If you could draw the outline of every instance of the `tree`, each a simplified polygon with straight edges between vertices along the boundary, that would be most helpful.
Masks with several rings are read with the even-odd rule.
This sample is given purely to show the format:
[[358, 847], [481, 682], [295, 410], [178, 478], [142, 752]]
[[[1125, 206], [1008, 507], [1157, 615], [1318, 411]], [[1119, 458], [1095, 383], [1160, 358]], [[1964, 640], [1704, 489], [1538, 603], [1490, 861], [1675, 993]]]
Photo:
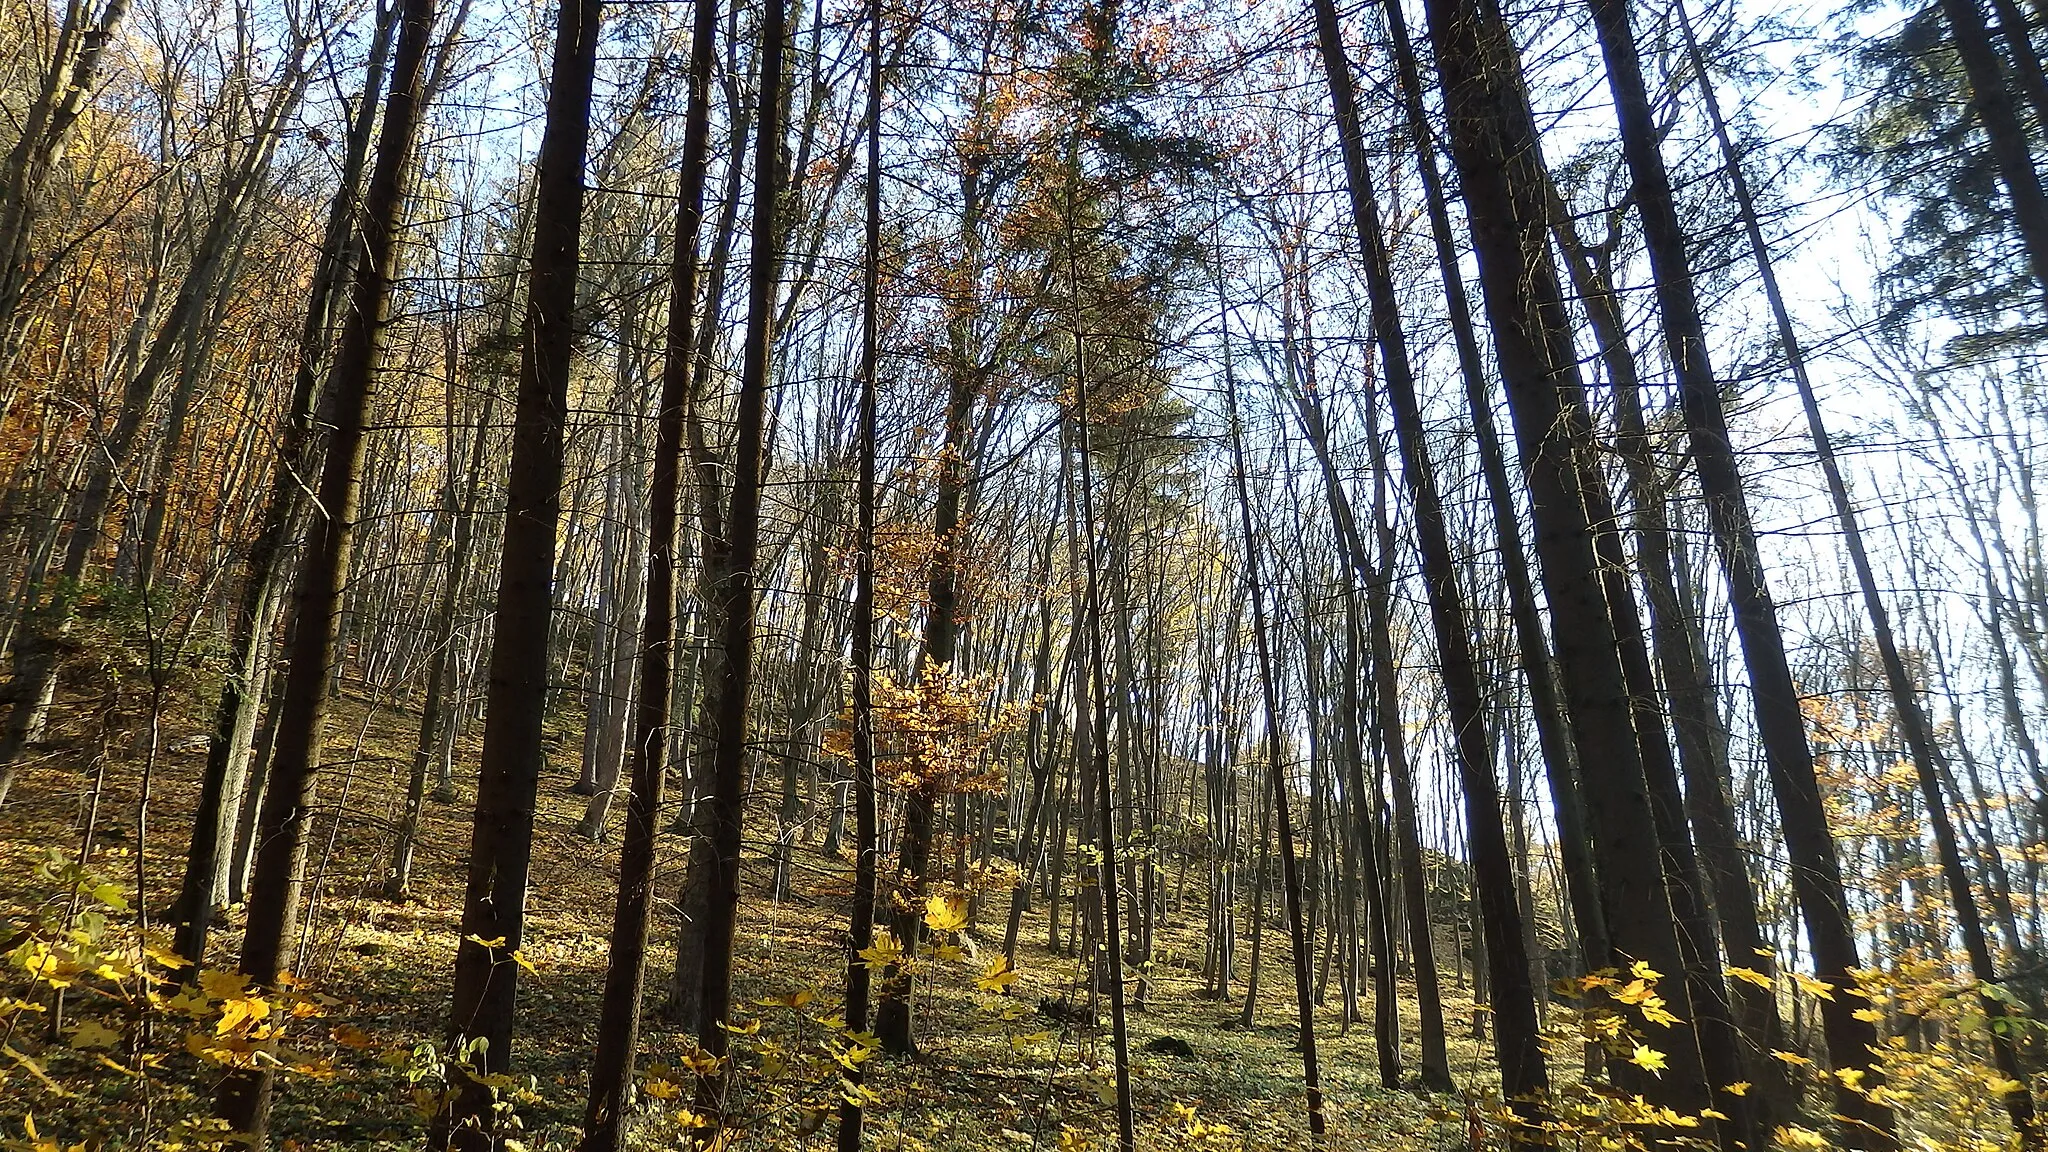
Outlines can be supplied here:
[[430, 1143], [434, 1148], [491, 1149], [501, 1142], [491, 1086], [479, 1077], [507, 1069], [516, 1008], [518, 954], [523, 936], [547, 689], [547, 643], [553, 608], [553, 571], [560, 507], [567, 394], [575, 352], [575, 320], [590, 105], [603, 0], [563, 0], [558, 12], [538, 173], [525, 313], [482, 752], [449, 1023], [450, 1088], [433, 1124]]

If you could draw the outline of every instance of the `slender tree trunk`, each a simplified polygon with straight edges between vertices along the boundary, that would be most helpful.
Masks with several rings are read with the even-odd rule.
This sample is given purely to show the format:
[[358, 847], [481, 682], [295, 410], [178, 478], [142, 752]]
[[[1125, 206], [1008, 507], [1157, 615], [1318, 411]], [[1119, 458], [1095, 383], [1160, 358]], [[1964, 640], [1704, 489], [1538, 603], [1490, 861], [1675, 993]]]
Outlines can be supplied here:
[[[1698, 77], [1753, 258], [1770, 304], [1779, 341], [1796, 385], [1809, 430], [1872, 631], [1899, 726], [1906, 741], [1934, 835], [1943, 874], [1975, 979], [1986, 986], [1996, 982], [1996, 969], [1939, 780], [1947, 772], [1918, 689], [1905, 667], [1863, 538], [1856, 513], [1830, 439], [1783, 296], [1740, 158], [1734, 147], [1682, 3], [1677, 12], [1693, 69]], [[2005, 1093], [2004, 1101], [2024, 1148], [2039, 1149], [2048, 1141], [2036, 1117], [2031, 1092], [2022, 1086]], [[1994, 1056], [2002, 1077], [2023, 1086], [2026, 1081], [2009, 1030], [1990, 1033]], [[2005, 1003], [1987, 994], [1981, 999], [1988, 1017], [1997, 1019], [2010, 1012]], [[2024, 24], [2007, 35], [2025, 35]]]
[[633, 734], [631, 786], [611, 944], [580, 1152], [617, 1152], [624, 1147], [624, 1117], [631, 1091], [640, 1025], [660, 811], [667, 770], [676, 611], [685, 409], [691, 392], [690, 369], [698, 336], [694, 330], [698, 237], [709, 148], [709, 97], [718, 0], [695, 0], [681, 183], [671, 266], [668, 325], [657, 413], [646, 577]]
[[[1289, 926], [1297, 1006], [1298, 1045], [1301, 1055], [1310, 1133], [1319, 1138], [1327, 1131], [1315, 1038], [1311, 976], [1311, 942], [1304, 918], [1302, 883], [1291, 829], [1289, 787], [1283, 765], [1282, 724], [1258, 558], [1259, 549], [1251, 515], [1234, 374], [1231, 369], [1227, 327], [1224, 336], [1224, 365], [1232, 443], [1234, 481], [1246, 566], [1246, 586], [1251, 604], [1253, 630], [1264, 704], [1264, 736], [1268, 787], [1272, 794], [1273, 818], [1280, 848], [1283, 891]], [[1222, 319], [1227, 326], [1227, 310]]]
[[[475, 428], [461, 498], [453, 491], [457, 483], [451, 476], [449, 513], [455, 517], [441, 599], [436, 611], [431, 665], [404, 805], [384, 887], [385, 898], [400, 902], [410, 898], [410, 881], [429, 774], [454, 721], [450, 706], [457, 691], [460, 666], [456, 620], [474, 541], [477, 497], [482, 485], [484, 462], [496, 405], [496, 391], [486, 390], [482, 409]], [[452, 440], [453, 418], [448, 429]]]
[[[872, 684], [875, 638], [874, 547], [877, 523], [878, 404], [880, 341], [881, 178], [880, 129], [883, 74], [881, 0], [869, 0], [865, 14], [868, 24], [867, 127], [860, 381], [857, 414], [858, 461], [854, 599], [852, 607], [851, 738], [854, 766], [856, 860], [848, 946], [845, 1019], [848, 1033], [864, 1033], [868, 1028], [871, 970], [861, 953], [872, 947], [878, 883], [876, 785]], [[860, 1152], [865, 1114], [858, 1091], [842, 1096], [836, 1146], [839, 1152]], [[865, 1078], [862, 1063], [850, 1067], [847, 1078], [856, 1090]]]
[[269, 677], [272, 634], [287, 582], [286, 541], [302, 508], [302, 479], [315, 464], [308, 455], [316, 398], [335, 305], [347, 283], [356, 209], [369, 158], [397, 5], [382, 7], [373, 30], [364, 85], [351, 122], [337, 191], [329, 211], [298, 343], [293, 386], [259, 526], [244, 563], [242, 592], [230, 627], [232, 662], [217, 699], [183, 880], [174, 916], [179, 923], [175, 949], [196, 965], [202, 963], [213, 915], [227, 889], [239, 810], [247, 783], [259, 709]]
[[20, 346], [21, 322], [19, 315], [27, 282], [31, 244], [50, 174], [62, 164], [74, 129], [95, 92], [108, 45], [129, 6], [128, 0], [109, 0], [94, 19], [87, 4], [74, 0], [67, 4], [48, 72], [21, 122], [20, 132], [0, 174], [0, 379], [11, 375]]
[[[526, 313], [507, 487], [507, 501], [478, 786], [448, 1028], [450, 1060], [465, 1062], [480, 1077], [509, 1069], [519, 965], [511, 960], [522, 944], [549, 677], [548, 643], [553, 619], [552, 580], [560, 515], [567, 394], [574, 361], [575, 309], [591, 94], [603, 0], [563, 0], [558, 15], [536, 189]], [[502, 1142], [490, 1086], [459, 1068], [450, 1068], [450, 1097], [432, 1122], [429, 1147], [484, 1152]]]
[[[708, 877], [698, 1044], [713, 1057], [726, 1056], [739, 897], [749, 705], [753, 688], [753, 658], [761, 493], [766, 464], [766, 416], [774, 356], [774, 315], [781, 235], [778, 207], [783, 188], [785, 7], [783, 0], [765, 0], [761, 31], [747, 316], [742, 368], [736, 405], [730, 501], [722, 538], [706, 553], [711, 631], [722, 657], [706, 692], [705, 712], [712, 739], [707, 817], [712, 868]], [[728, 1070], [722, 1069], [701, 1079], [698, 1108], [724, 1124]]]
[[1954, 46], [1968, 83], [1970, 103], [1985, 134], [1988, 150], [2011, 202], [2013, 216], [2038, 287], [2048, 291], [2048, 199], [2033, 159], [2026, 131], [2007, 85], [2007, 64], [2000, 55], [1976, 0], [1940, 0], [1939, 6], [1952, 34]]
[[[1594, 19], [1608, 73], [1662, 317], [1667, 354], [1679, 378], [1682, 407], [1750, 676], [1760, 738], [1763, 744], [1819, 976], [1843, 993], [1822, 1003], [1829, 1056], [1837, 1069], [1861, 1069], [1872, 1088], [1881, 1077], [1870, 1048], [1878, 1039], [1873, 1025], [1856, 1017], [1853, 971], [1860, 965], [1833, 840], [1828, 827], [1801, 712], [1720, 397], [1685, 248], [1686, 239], [1657, 142], [1656, 127], [1631, 28], [1627, 0], [1591, 0]], [[1844, 1085], [1836, 1093], [1837, 1110], [1849, 1118], [1844, 1135], [1855, 1147], [1889, 1148], [1896, 1145], [1891, 1109]], [[1972, 6], [1975, 0], [1945, 0], [1944, 7]]]
[[1579, 768], [1517, 521], [1513, 494], [1481, 357], [1424, 101], [1419, 70], [1405, 15], [1399, 2], [1383, 2], [1407, 124], [1416, 153], [1440, 276], [1444, 283], [1450, 324], [1499, 548], [1517, 644], [1553, 801], [1572, 917], [1587, 969], [1606, 966], [1610, 952], [1581, 789]]
[[[309, 527], [294, 598], [295, 627], [266, 794], [261, 812], [240, 969], [257, 987], [276, 987], [302, 903], [300, 879], [314, 778], [320, 762], [341, 605], [358, 516], [367, 425], [386, 328], [405, 200], [420, 123], [424, 63], [436, 16], [435, 0], [404, 0], [376, 160], [363, 201], [360, 261], [319, 420], [325, 427], [326, 448], [317, 487], [317, 510]], [[274, 1071], [263, 1067], [229, 1072], [218, 1090], [216, 1112], [256, 1148], [266, 1143]]]
[[[1403, 474], [1414, 509], [1415, 526], [1467, 811], [1467, 837], [1495, 993], [1496, 1053], [1503, 1075], [1503, 1089], [1526, 1127], [1513, 1136], [1517, 1144], [1549, 1143], [1539, 1132], [1547, 1111], [1548, 1074], [1542, 1051], [1520, 909], [1502, 819], [1499, 785], [1482, 712], [1483, 699], [1440, 497], [1423, 441], [1424, 434], [1405, 334], [1400, 324], [1392, 272], [1364, 150], [1352, 80], [1332, 0], [1313, 0], [1319, 47], [1334, 106], [1349, 189], [1355, 235], [1364, 253], [1375, 340], [1394, 416]], [[1391, 571], [1391, 555], [1382, 555], [1382, 568]]]

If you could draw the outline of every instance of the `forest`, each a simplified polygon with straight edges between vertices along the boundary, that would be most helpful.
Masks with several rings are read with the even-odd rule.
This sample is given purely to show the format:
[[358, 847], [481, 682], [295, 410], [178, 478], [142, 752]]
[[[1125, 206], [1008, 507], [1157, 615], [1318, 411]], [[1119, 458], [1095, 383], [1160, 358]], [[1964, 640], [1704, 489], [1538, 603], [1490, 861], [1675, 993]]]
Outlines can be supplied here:
[[435, 1152], [1409, 1149], [2048, 1152], [2048, 63], [2047, 0], [0, 0], [0, 622], [0, 1152], [423, 1148]]

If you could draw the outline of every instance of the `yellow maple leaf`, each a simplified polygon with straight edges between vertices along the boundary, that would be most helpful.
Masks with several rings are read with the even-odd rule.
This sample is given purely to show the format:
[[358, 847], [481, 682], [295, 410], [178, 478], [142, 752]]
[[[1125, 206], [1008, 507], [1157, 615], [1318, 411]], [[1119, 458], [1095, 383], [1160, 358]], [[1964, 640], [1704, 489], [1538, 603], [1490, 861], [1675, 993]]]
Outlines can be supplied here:
[[1725, 1091], [1732, 1095], [1740, 1097], [1746, 1095], [1752, 1086], [1750, 1082], [1740, 1081], [1725, 1086]]
[[901, 945], [890, 932], [879, 933], [870, 947], [861, 950], [856, 954], [871, 966], [882, 966], [895, 962], [901, 955]]
[[976, 981], [976, 986], [983, 991], [994, 993], [1006, 989], [1016, 981], [1018, 974], [1007, 957], [999, 957], [992, 961], [984, 972]]
[[228, 999], [240, 996], [249, 984], [249, 977], [237, 972], [213, 970], [204, 970], [199, 975], [200, 988], [211, 999]]
[[1771, 978], [1752, 968], [1741, 966], [1731, 966], [1725, 969], [1727, 975], [1767, 989], [1772, 987], [1773, 982]]
[[368, 1032], [358, 1027], [344, 1023], [330, 1028], [330, 1036], [338, 1045], [359, 1050], [367, 1049], [375, 1045], [375, 1038]]
[[1666, 1054], [1644, 1045], [1636, 1044], [1629, 1062], [1654, 1073], [1660, 1073], [1669, 1067]]
[[1803, 990], [1819, 999], [1830, 1000], [1834, 999], [1834, 987], [1830, 983], [1802, 973], [1795, 972], [1790, 975], [1794, 982]]
[[935, 895], [927, 899], [924, 919], [927, 925], [935, 931], [948, 932], [961, 930], [967, 925], [967, 901], [962, 897], [955, 895]]
[[215, 1029], [216, 1035], [225, 1036], [245, 1026], [258, 1024], [271, 1014], [271, 1004], [261, 996], [238, 996], [224, 1001], [221, 1006], [221, 1017], [216, 1023]]
[[1626, 1004], [1641, 1004], [1656, 997], [1656, 995], [1650, 984], [1642, 979], [1635, 979], [1614, 994], [1616, 1000]]
[[112, 1047], [120, 1040], [120, 1033], [96, 1021], [85, 1020], [71, 1030], [69, 1043], [72, 1048], [81, 1050]]
[[1775, 1142], [1782, 1147], [1797, 1149], [1826, 1149], [1832, 1146], [1826, 1136], [1808, 1129], [1795, 1125], [1784, 1125], [1776, 1128], [1774, 1135]]

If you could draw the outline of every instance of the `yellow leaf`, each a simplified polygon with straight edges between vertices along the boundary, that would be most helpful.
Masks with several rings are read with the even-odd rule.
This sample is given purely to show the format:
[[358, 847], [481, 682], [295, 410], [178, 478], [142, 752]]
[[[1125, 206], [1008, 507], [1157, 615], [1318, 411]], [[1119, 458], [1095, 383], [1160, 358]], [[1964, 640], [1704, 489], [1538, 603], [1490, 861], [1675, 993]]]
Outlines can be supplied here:
[[1724, 1090], [1730, 1094], [1740, 1097], [1746, 1095], [1752, 1086], [1750, 1082], [1744, 1081], [1740, 1081], [1726, 1086]]
[[221, 1006], [222, 1014], [215, 1027], [216, 1035], [227, 1035], [245, 1024], [253, 1025], [259, 1023], [270, 1015], [271, 1009], [269, 1002], [260, 996], [244, 996], [225, 1000]]
[[1664, 1007], [1664, 1000], [1656, 997], [1655, 1002], [1642, 1005], [1641, 1014], [1646, 1022], [1661, 1027], [1667, 1027], [1680, 1022], [1680, 1018]]
[[1630, 1062], [1649, 1071], [1660, 1072], [1668, 1068], [1668, 1062], [1665, 1054], [1644, 1045], [1637, 1044], [1634, 1048], [1633, 1054], [1630, 1058]]
[[976, 981], [977, 988], [992, 993], [1001, 991], [1015, 983], [1018, 974], [1007, 957], [999, 957], [993, 961]]
[[1773, 983], [1771, 978], [1752, 968], [1740, 966], [1730, 966], [1725, 970], [1730, 977], [1736, 978], [1766, 989], [1771, 988]]
[[1832, 1146], [1827, 1137], [1821, 1134], [1796, 1125], [1787, 1125], [1776, 1128], [1774, 1135], [1775, 1141], [1779, 1146], [1795, 1149], [1826, 1149]]
[[191, 962], [160, 942], [148, 940], [143, 947], [144, 954], [147, 958], [166, 968], [177, 969], [191, 966]]
[[935, 931], [948, 932], [961, 930], [967, 924], [967, 901], [962, 897], [955, 895], [935, 895], [927, 899], [924, 919], [927, 925]]
[[681, 1093], [681, 1087], [673, 1081], [663, 1078], [650, 1078], [642, 1082], [641, 1088], [644, 1093], [652, 1098], [665, 1101], [677, 1098]]
[[1880, 1023], [1884, 1018], [1884, 1014], [1881, 1010], [1869, 1007], [1854, 1010], [1852, 1016], [1857, 1020], [1869, 1023]]
[[871, 966], [884, 966], [895, 962], [901, 955], [901, 946], [891, 933], [884, 932], [878, 935], [871, 946], [858, 952], [858, 956]]
[[1831, 1000], [1835, 997], [1833, 986], [1827, 982], [1802, 973], [1794, 972], [1790, 975], [1794, 982], [1803, 990], [1820, 999]]
[[225, 971], [207, 970], [199, 974], [200, 987], [206, 996], [213, 999], [227, 999], [240, 996], [248, 986], [249, 978], [241, 973]]
[[70, 1046], [75, 1049], [105, 1048], [114, 1046], [120, 1040], [120, 1033], [96, 1021], [87, 1020], [80, 1023], [70, 1031]]
[[1812, 1063], [1809, 1059], [1796, 1053], [1782, 1050], [1772, 1050], [1771, 1055], [1780, 1061], [1789, 1065], [1800, 1066], [1806, 1066]]
[[506, 942], [506, 937], [502, 935], [488, 939], [483, 938], [475, 933], [464, 937], [467, 941], [488, 949], [496, 949], [504, 946]]
[[359, 1050], [367, 1049], [375, 1045], [375, 1039], [371, 1034], [358, 1027], [344, 1023], [330, 1029], [330, 1036], [338, 1045]]
[[1839, 1082], [1851, 1090], [1860, 1090], [1861, 1082], [1866, 1074], [1865, 1069], [1853, 1068], [1841, 1068], [1834, 1070], [1834, 1075]]
[[1644, 979], [1637, 979], [1632, 981], [1615, 994], [1615, 999], [1626, 1004], [1641, 1004], [1655, 997], [1655, 993], [1649, 984]]
[[1653, 969], [1646, 961], [1638, 960], [1632, 963], [1630, 971], [1637, 980], [1654, 981], [1660, 979], [1662, 974]]

